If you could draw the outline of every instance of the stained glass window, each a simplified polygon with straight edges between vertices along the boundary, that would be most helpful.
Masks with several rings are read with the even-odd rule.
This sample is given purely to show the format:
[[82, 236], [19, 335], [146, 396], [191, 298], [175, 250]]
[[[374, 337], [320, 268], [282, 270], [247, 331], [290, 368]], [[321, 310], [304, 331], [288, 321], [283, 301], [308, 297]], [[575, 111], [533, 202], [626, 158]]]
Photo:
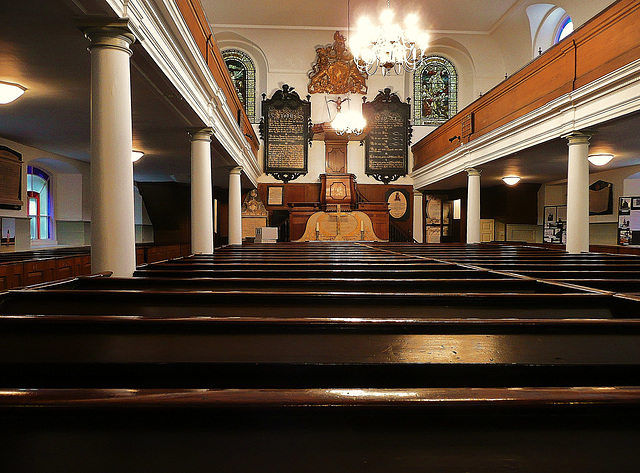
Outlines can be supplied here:
[[555, 43], [560, 41], [573, 32], [574, 28], [573, 22], [572, 22], [571, 18], [567, 16], [562, 22], [559, 26], [557, 34], [555, 39]]
[[428, 56], [414, 74], [414, 125], [431, 125], [436, 126], [440, 125], [457, 113], [457, 94], [458, 82], [456, 70], [451, 62], [442, 56]]
[[241, 102], [251, 123], [256, 123], [255, 110], [255, 67], [250, 57], [245, 53], [239, 50], [230, 49], [222, 52], [223, 59], [224, 59]]

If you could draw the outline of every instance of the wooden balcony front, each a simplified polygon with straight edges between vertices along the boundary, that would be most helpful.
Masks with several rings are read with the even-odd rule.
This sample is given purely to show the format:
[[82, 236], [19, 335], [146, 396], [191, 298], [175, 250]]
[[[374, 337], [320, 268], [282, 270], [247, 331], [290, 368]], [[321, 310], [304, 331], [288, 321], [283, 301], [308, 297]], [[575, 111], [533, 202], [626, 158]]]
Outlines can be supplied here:
[[[640, 58], [640, 29], [636, 27], [640, 22], [640, 3], [634, 0], [619, 0], [578, 29], [572, 34], [472, 103], [412, 147], [414, 158], [414, 171], [451, 152], [459, 146], [459, 140], [449, 140], [457, 135], [463, 143], [467, 143], [533, 111], [549, 102], [600, 78]], [[468, 123], [474, 124], [469, 128]]]
[[216, 82], [222, 89], [232, 113], [237, 119], [239, 126], [251, 147], [253, 154], [257, 156], [259, 146], [259, 142], [242, 104], [238, 96], [219, 49], [215, 42], [205, 15], [199, 0], [177, 0], [177, 4], [198, 47]]

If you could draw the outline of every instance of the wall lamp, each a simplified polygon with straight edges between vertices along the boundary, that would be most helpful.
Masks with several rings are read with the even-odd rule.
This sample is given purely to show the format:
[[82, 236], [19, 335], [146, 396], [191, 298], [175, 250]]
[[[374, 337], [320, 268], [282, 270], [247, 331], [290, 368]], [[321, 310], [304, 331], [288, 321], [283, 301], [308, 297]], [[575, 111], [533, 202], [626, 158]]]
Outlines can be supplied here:
[[601, 166], [605, 165], [611, 161], [613, 159], [614, 155], [609, 153], [601, 153], [597, 154], [593, 154], [588, 156], [588, 161], [597, 166]]
[[506, 177], [502, 177], [502, 179], [507, 185], [512, 186], [518, 183], [521, 179], [521, 177], [517, 176], [504, 176]]
[[0, 81], [0, 104], [7, 104], [15, 100], [21, 96], [27, 89], [24, 87], [18, 84], [2, 81]]

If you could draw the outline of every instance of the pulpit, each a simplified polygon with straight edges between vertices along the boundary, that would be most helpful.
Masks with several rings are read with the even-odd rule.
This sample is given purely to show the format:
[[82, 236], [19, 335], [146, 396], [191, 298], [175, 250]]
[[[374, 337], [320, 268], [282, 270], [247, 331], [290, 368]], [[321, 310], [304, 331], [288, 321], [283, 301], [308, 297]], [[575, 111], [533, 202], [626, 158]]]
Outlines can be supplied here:
[[329, 174], [320, 174], [321, 184], [321, 191], [320, 195], [321, 203], [321, 207], [325, 209], [335, 209], [339, 204], [343, 210], [347, 210], [355, 208], [356, 201], [355, 178], [354, 174], [340, 173], [333, 173]]

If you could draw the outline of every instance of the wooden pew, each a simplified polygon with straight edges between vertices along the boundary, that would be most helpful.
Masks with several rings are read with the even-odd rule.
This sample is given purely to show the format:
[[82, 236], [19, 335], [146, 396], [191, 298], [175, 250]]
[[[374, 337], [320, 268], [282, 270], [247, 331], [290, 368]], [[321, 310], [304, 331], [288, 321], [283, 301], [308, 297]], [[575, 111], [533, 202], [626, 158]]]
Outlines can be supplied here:
[[[640, 297], [486, 269], [478, 265], [477, 254], [495, 258], [496, 248], [456, 248], [456, 262], [420, 245], [381, 246], [337, 245], [335, 253], [326, 245], [256, 245], [146, 265], [132, 278], [86, 277], [0, 294], [0, 449], [4, 449], [0, 463], [9, 470], [82, 472], [207, 470], [218, 471], [478, 471], [631, 471], [636, 467], [640, 397]], [[517, 264], [520, 258], [553, 260], [545, 250], [521, 252], [505, 249]], [[614, 274], [634, 275], [634, 271], [610, 271]], [[588, 271], [557, 272], [591, 275]]]

